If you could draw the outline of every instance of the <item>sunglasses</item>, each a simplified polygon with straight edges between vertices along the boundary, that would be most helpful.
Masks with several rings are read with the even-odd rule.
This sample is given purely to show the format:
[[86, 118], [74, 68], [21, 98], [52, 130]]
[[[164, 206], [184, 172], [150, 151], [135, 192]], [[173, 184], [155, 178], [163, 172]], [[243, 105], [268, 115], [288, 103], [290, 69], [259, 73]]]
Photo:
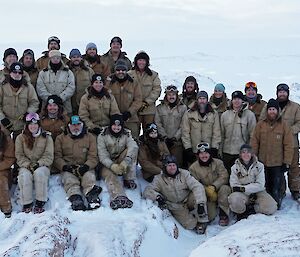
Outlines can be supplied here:
[[39, 115], [36, 113], [28, 113], [26, 116], [25, 120], [27, 121], [25, 122], [29, 122], [38, 123], [36, 122], [40, 120], [40, 119]]
[[257, 84], [254, 82], [247, 82], [245, 85], [246, 89], [247, 88], [253, 87], [251, 88], [257, 88]]
[[287, 84], [281, 83], [283, 84], [279, 84], [277, 87], [278, 92], [279, 91], [284, 90], [285, 91], [289, 90], [289, 86]]
[[201, 152], [204, 152], [208, 149], [210, 149], [210, 147], [209, 143], [199, 143], [197, 146], [197, 150]]

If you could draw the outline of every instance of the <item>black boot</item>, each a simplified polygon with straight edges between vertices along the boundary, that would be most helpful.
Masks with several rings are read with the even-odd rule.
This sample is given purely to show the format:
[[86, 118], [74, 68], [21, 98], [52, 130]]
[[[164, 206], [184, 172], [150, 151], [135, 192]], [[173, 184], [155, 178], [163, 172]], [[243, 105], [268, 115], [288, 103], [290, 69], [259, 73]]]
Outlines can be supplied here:
[[42, 201], [36, 200], [34, 209], [34, 213], [37, 214], [41, 213], [45, 211], [44, 206], [46, 202]]
[[133, 206], [133, 202], [128, 198], [125, 196], [117, 196], [115, 199], [110, 202], [110, 207], [114, 210], [115, 210], [119, 208], [131, 208]]
[[101, 187], [94, 185], [94, 186], [91, 191], [87, 193], [86, 198], [88, 202], [89, 206], [89, 209], [96, 209], [100, 207], [101, 203], [101, 202], [99, 198], [99, 194], [101, 193], [102, 189]]
[[71, 208], [76, 211], [81, 210], [85, 210], [86, 208], [84, 204], [84, 202], [81, 195], [75, 194], [76, 195], [71, 195], [69, 198], [70, 203], [71, 201]]
[[247, 219], [248, 217], [249, 216], [256, 213], [254, 207], [254, 205], [250, 204], [252, 205], [246, 205], [246, 208], [245, 212], [241, 213], [242, 214], [237, 214], [237, 221], [239, 221], [243, 219]]
[[297, 201], [300, 199], [300, 192], [298, 191], [291, 191], [292, 198]]

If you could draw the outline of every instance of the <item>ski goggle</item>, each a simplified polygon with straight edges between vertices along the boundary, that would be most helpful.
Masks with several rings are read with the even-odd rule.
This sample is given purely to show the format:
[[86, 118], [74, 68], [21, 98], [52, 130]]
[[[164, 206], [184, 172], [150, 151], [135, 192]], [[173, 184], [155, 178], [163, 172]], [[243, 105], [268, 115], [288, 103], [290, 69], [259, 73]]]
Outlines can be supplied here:
[[177, 87], [173, 85], [170, 85], [166, 87], [165, 93], [172, 92], [178, 93], [178, 91]]
[[48, 42], [54, 41], [58, 43], [59, 45], [60, 41], [56, 36], [52, 36], [48, 38]]
[[34, 52], [30, 49], [28, 49], [24, 51], [23, 56], [28, 55], [34, 56]]
[[199, 143], [197, 146], [198, 153], [199, 152], [204, 152], [209, 149], [210, 149], [210, 147], [209, 143]]
[[40, 119], [39, 115], [36, 113], [28, 113], [25, 118], [26, 122], [28, 122], [37, 123]]
[[254, 82], [250, 82], [252, 81], [248, 82], [245, 84], [246, 89], [247, 88], [252, 88], [250, 87], [254, 88], [257, 88], [257, 84]]
[[148, 132], [150, 130], [157, 130], [158, 129], [156, 124], [154, 123], [152, 123], [148, 125], [147, 128]]
[[280, 90], [288, 91], [289, 90], [289, 86], [286, 84], [282, 83], [277, 86], [277, 91], [282, 91]]

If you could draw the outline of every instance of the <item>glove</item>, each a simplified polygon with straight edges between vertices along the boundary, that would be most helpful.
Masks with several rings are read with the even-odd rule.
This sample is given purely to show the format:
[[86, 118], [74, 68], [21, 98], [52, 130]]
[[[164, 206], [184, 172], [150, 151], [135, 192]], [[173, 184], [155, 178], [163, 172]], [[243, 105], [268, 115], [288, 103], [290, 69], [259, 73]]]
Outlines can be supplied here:
[[245, 187], [234, 187], [232, 188], [233, 192], [245, 192]]
[[174, 137], [170, 138], [166, 138], [165, 141], [165, 142], [168, 148], [172, 148], [174, 145], [176, 141], [176, 138]]
[[166, 201], [162, 195], [158, 195], [156, 198], [156, 200], [158, 203], [158, 207], [162, 210], [167, 209]]
[[126, 121], [131, 117], [131, 113], [127, 111], [125, 112], [123, 112], [122, 115], [124, 121]]
[[94, 128], [89, 130], [90, 132], [97, 136], [101, 133], [102, 129], [98, 127], [96, 127]]
[[290, 168], [288, 164], [283, 163], [281, 167], [281, 171], [284, 173], [289, 171]]
[[123, 160], [119, 165], [121, 168], [123, 172], [123, 174], [126, 174], [128, 170], [126, 169], [128, 169], [128, 165], [126, 161]]
[[215, 186], [211, 185], [207, 186], [205, 188], [206, 195], [209, 201], [214, 202], [216, 202], [218, 198], [218, 194], [217, 194]]
[[81, 164], [78, 168], [78, 173], [81, 175], [79, 176], [83, 176], [90, 168], [88, 165], [84, 164], [82, 166]]
[[1, 123], [6, 129], [11, 130], [11, 129], [13, 125], [9, 119], [7, 118], [5, 118], [1, 120]]
[[257, 199], [257, 195], [254, 193], [253, 193], [249, 195], [249, 203], [250, 205], [254, 205]]
[[216, 148], [212, 148], [210, 149], [212, 158], [218, 158], [218, 149]]
[[143, 101], [142, 104], [143, 105], [139, 108], [138, 112], [143, 112], [149, 105], [147, 102]]
[[196, 158], [195, 159], [195, 154], [193, 153], [192, 148], [189, 148], [184, 150], [184, 154], [186, 158], [187, 162], [192, 163], [194, 162]]
[[39, 164], [37, 163], [32, 163], [29, 165], [29, 169], [32, 173], [33, 172], [38, 168], [39, 168]]
[[62, 171], [67, 172], [73, 173], [73, 169], [72, 165], [65, 165], [62, 167]]
[[203, 203], [199, 203], [201, 204], [198, 204], [197, 212], [199, 216], [199, 217], [203, 217], [206, 216], [205, 208]]
[[112, 164], [110, 168], [113, 172], [114, 173], [119, 176], [122, 176], [123, 175], [123, 171], [122, 167], [118, 164]]

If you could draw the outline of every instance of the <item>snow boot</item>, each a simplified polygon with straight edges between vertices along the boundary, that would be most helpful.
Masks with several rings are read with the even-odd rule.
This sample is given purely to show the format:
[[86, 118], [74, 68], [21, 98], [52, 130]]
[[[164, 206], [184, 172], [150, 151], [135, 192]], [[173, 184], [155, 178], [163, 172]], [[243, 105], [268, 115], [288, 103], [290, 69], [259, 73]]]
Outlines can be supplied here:
[[129, 189], [136, 189], [137, 188], [137, 184], [133, 181], [135, 180], [125, 180], [123, 181], [124, 187], [125, 187]]
[[84, 202], [81, 195], [75, 194], [76, 195], [71, 195], [69, 198], [70, 203], [71, 201], [71, 207], [74, 211], [85, 210], [86, 208], [84, 204]]
[[197, 235], [198, 234], [204, 234], [206, 232], [207, 224], [208, 223], [203, 223], [197, 222], [196, 227], [194, 229]]
[[33, 210], [32, 209], [33, 203], [29, 203], [31, 204], [27, 204], [23, 205], [22, 212], [29, 213]]
[[292, 198], [297, 201], [299, 201], [300, 199], [300, 192], [298, 191], [291, 191]]
[[117, 196], [115, 199], [110, 202], [110, 207], [114, 210], [115, 210], [119, 208], [131, 208], [133, 206], [133, 202], [128, 198], [125, 196]]
[[219, 225], [222, 226], [227, 226], [229, 223], [229, 218], [227, 214], [221, 209], [220, 208], [219, 215]]
[[34, 213], [37, 214], [43, 213], [45, 211], [44, 206], [46, 202], [42, 201], [36, 200], [34, 209]]
[[243, 219], [247, 219], [248, 217], [249, 216], [253, 214], [256, 214], [254, 207], [254, 205], [246, 205], [246, 211], [244, 213], [238, 214], [237, 215], [237, 221], [239, 221]]
[[101, 193], [102, 189], [101, 187], [94, 185], [94, 186], [91, 191], [87, 193], [86, 198], [88, 202], [88, 209], [92, 210], [95, 209], [99, 208], [101, 204], [101, 200], [99, 198], [99, 194]]
[[11, 218], [11, 212], [4, 212], [5, 218]]

